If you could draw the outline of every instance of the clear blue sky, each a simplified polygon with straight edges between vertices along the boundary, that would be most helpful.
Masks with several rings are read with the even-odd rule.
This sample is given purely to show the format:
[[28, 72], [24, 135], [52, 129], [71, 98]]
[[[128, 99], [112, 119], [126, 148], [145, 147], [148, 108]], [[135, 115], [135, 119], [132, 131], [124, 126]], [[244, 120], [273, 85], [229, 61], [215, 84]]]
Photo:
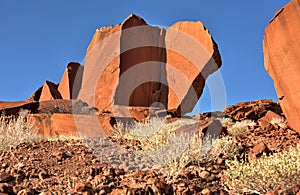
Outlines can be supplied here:
[[[250, 1], [232, 0], [225, 1], [217, 0], [187, 0], [183, 1], [169, 0], [160, 1], [156, 0], [118, 0], [103, 1], [95, 0], [84, 1], [74, 0], [54, 0], [48, 1], [28, 0], [24, 1], [10, 0], [0, 0], [0, 54], [1, 58], [0, 93], [0, 101], [13, 101], [26, 99], [40, 86], [47, 80], [59, 82], [68, 62], [72, 61], [83, 62], [87, 47], [96, 29], [100, 27], [121, 23], [129, 14], [134, 13], [141, 16], [149, 23], [154, 25], [169, 26], [178, 21], [189, 20], [201, 20], [209, 30], [218, 44], [224, 65], [220, 69], [225, 85], [227, 106], [241, 101], [247, 101], [261, 99], [271, 99], [278, 101], [272, 81], [264, 69], [262, 45], [264, 30], [275, 11], [290, 1], [286, 0], [254, 0]], [[206, 88], [199, 104], [200, 112], [211, 110], [209, 90]]]

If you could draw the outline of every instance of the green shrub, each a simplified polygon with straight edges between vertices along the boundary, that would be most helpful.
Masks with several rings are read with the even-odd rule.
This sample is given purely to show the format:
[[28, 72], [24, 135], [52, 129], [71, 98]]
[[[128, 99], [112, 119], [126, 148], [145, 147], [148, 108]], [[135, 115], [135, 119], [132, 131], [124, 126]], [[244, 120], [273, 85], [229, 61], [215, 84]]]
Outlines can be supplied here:
[[27, 116], [29, 112], [28, 110], [21, 110], [18, 116], [13, 116], [7, 117], [3, 115], [0, 118], [0, 149], [1, 151], [11, 149], [9, 148], [14, 147], [20, 144], [20, 143], [36, 141], [35, 140], [39, 138], [36, 134], [37, 130], [34, 126], [33, 124], [27, 122]]
[[228, 168], [224, 173], [225, 176], [223, 180], [226, 187], [233, 192], [239, 194], [245, 193], [250, 193], [265, 194], [269, 190], [274, 190], [279, 187], [283, 187], [287, 190], [299, 185], [300, 181], [300, 143], [298, 146], [287, 151], [281, 153], [277, 153], [270, 156], [263, 155], [260, 159], [254, 160], [249, 160], [249, 162], [240, 162], [236, 159], [231, 161], [226, 161]]

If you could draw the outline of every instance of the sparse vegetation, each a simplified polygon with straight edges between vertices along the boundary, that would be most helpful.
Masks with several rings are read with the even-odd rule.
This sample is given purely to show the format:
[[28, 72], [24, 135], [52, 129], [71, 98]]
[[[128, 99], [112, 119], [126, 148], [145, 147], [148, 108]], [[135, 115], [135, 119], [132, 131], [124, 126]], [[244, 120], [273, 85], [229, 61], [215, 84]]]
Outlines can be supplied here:
[[131, 125], [125, 125], [118, 123], [114, 131], [114, 136], [130, 139], [139, 140], [142, 146], [143, 150], [147, 152], [147, 155], [156, 161], [160, 166], [167, 165], [164, 167], [169, 179], [177, 177], [183, 169], [189, 164], [196, 164], [204, 161], [205, 155], [210, 149], [215, 139], [208, 135], [203, 138], [203, 135], [198, 132], [187, 132], [175, 133], [176, 130], [183, 126], [195, 124], [197, 121], [190, 119], [182, 119], [168, 124], [164, 118], [153, 118], [147, 123], [136, 122]]
[[225, 117], [223, 118], [218, 118], [218, 119], [221, 123], [223, 126], [230, 126], [234, 125], [234, 123], [232, 119], [231, 118], [227, 118]]
[[40, 138], [40, 137], [36, 135], [37, 129], [33, 124], [27, 122], [27, 116], [30, 112], [27, 110], [21, 110], [18, 116], [13, 116], [7, 117], [3, 115], [0, 118], [0, 151], [9, 150], [9, 149], [18, 145], [21, 143], [27, 142], [31, 142], [35, 141]]
[[253, 121], [249, 120], [245, 120], [241, 121], [238, 121], [232, 125], [232, 126], [228, 128], [228, 131], [229, 135], [234, 136], [241, 136], [247, 133], [248, 131], [248, 127], [254, 126], [257, 124]]
[[[176, 156], [172, 155], [173, 157], [172, 161], [167, 162], [167, 166], [165, 168], [169, 180], [177, 178], [183, 169], [187, 167], [187, 165], [192, 164], [197, 164], [203, 162], [205, 159], [205, 155], [203, 155], [203, 147], [207, 147], [207, 148], [211, 147], [211, 143], [207, 142], [204, 142], [202, 138], [203, 136], [202, 134], [196, 133], [192, 136], [186, 135], [184, 135], [180, 142], [178, 142], [181, 146], [181, 154], [177, 154]], [[180, 148], [179, 144], [175, 144], [174, 148]]]
[[184, 119], [176, 121], [168, 124], [165, 118], [152, 118], [146, 123], [139, 122], [135, 122], [132, 124], [123, 124], [119, 122], [115, 127], [113, 131], [113, 135], [118, 138], [123, 138], [131, 140], [139, 140], [144, 151], [145, 150], [152, 150], [156, 149], [160, 146], [162, 146], [166, 144], [168, 140], [170, 140], [173, 135], [175, 130], [183, 126], [188, 125], [195, 124], [197, 121], [190, 119]]
[[44, 139], [45, 139], [49, 141], [58, 141], [73, 140], [82, 140], [82, 138], [78, 136], [68, 135], [59, 135], [55, 134], [54, 136], [45, 137]]
[[270, 156], [263, 155], [259, 160], [249, 160], [249, 162], [241, 162], [236, 159], [232, 161], [227, 161], [228, 168], [225, 172], [225, 176], [224, 183], [228, 189], [234, 192], [234, 193], [241, 194], [245, 192], [250, 193], [265, 194], [269, 190], [274, 190], [277, 188], [282, 188], [287, 190], [299, 185], [300, 181], [300, 144], [298, 144], [297, 147], [291, 149], [285, 152], [281, 153], [275, 153], [274, 155]]
[[272, 118], [270, 123], [273, 125], [277, 124], [279, 126], [282, 128], [286, 128], [287, 126], [285, 119], [282, 117], [280, 118]]
[[226, 136], [219, 139], [216, 139], [213, 144], [210, 152], [211, 156], [215, 157], [218, 156], [222, 155], [223, 156], [226, 158], [232, 158], [238, 154], [242, 148], [243, 147], [239, 144], [234, 142], [230, 136]]

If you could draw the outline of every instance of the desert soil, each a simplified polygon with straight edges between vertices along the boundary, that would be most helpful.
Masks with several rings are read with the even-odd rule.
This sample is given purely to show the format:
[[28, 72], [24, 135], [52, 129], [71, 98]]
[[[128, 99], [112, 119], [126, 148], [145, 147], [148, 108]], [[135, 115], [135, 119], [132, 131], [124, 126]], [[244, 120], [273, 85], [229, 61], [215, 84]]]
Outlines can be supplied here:
[[[33, 143], [25, 143], [13, 148], [9, 151], [0, 153], [0, 192], [8, 194], [208, 194], [228, 194], [221, 182], [222, 175], [222, 171], [226, 169], [225, 161], [225, 157], [219, 156], [215, 156], [215, 161], [211, 161], [203, 164], [191, 164], [184, 168], [177, 178], [170, 179], [167, 173], [163, 168], [155, 167], [151, 162], [144, 159], [134, 153], [128, 152], [122, 153], [121, 150], [132, 151], [139, 148], [139, 142], [107, 137], [83, 140], [57, 140], [55, 141], [43, 140]], [[243, 148], [237, 158], [243, 158], [252, 151], [252, 148], [263, 141], [271, 152], [281, 152], [291, 146], [295, 146], [300, 140], [300, 136], [296, 131], [289, 129], [271, 125], [265, 126], [261, 126], [257, 124], [253, 127], [249, 127], [248, 133], [240, 137], [233, 137], [234, 141], [242, 144]], [[300, 188], [293, 189], [292, 194], [300, 191]], [[119, 145], [122, 149], [115, 146]]]

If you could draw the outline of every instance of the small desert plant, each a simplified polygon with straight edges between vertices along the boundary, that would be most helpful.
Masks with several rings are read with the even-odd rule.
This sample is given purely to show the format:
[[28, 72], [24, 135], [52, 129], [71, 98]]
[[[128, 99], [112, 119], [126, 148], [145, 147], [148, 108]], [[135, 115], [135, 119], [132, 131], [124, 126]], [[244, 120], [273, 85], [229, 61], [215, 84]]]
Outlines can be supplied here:
[[54, 134], [56, 135], [45, 137], [44, 139], [48, 140], [49, 141], [55, 141], [53, 142], [58, 141], [73, 140], [82, 140], [82, 138], [78, 136], [68, 135], [62, 135]]
[[28, 122], [27, 121], [27, 116], [29, 112], [28, 110], [21, 110], [18, 115], [19, 116], [11, 116], [7, 117], [3, 115], [0, 118], [0, 150], [7, 150], [20, 144], [21, 143], [27, 142], [31, 142], [36, 140], [39, 138], [36, 134], [37, 130], [34, 126], [34, 125]]
[[175, 130], [183, 126], [188, 125], [195, 124], [197, 121], [190, 119], [184, 119], [175, 121], [171, 123], [167, 123], [165, 118], [151, 118], [148, 123], [136, 122], [130, 125], [127, 124], [117, 123], [113, 131], [113, 135], [118, 138], [123, 138], [131, 140], [139, 140], [141, 144], [143, 150], [151, 150], [155, 149], [160, 146], [165, 145], [172, 136]]
[[225, 157], [226, 158], [232, 158], [238, 154], [242, 148], [243, 147], [239, 144], [234, 142], [230, 136], [226, 136], [215, 140], [210, 151], [210, 153], [211, 157], [215, 157], [221, 155]]
[[249, 162], [241, 162], [236, 159], [232, 161], [226, 161], [228, 168], [224, 173], [224, 184], [228, 189], [235, 193], [240, 194], [245, 193], [250, 193], [265, 194], [269, 190], [274, 190], [279, 187], [280, 188], [284, 187], [286, 191], [294, 187], [300, 183], [300, 143], [295, 148], [291, 148], [290, 150], [280, 153], [276, 153], [271, 156], [263, 155], [260, 159], [256, 160], [249, 160]]
[[282, 117], [280, 118], [272, 118], [270, 122], [273, 126], [274, 125], [276, 124], [282, 128], [288, 127], [287, 126], [285, 119]]
[[221, 154], [227, 158], [232, 158], [238, 154], [242, 148], [241, 145], [234, 142], [231, 137], [228, 136], [220, 138], [217, 138], [210, 135], [209, 134], [203, 137], [201, 134], [197, 133], [188, 141], [189, 145], [188, 145], [183, 153], [171, 162], [170, 162], [166, 168], [167, 175], [169, 180], [172, 178], [176, 178], [180, 175], [181, 171], [189, 165], [199, 165], [203, 163], [207, 163], [212, 162]]
[[225, 117], [223, 118], [218, 118], [218, 119], [221, 123], [223, 126], [231, 126], [235, 124], [231, 118], [227, 118]]
[[244, 121], [239, 121], [237, 122], [228, 129], [228, 131], [229, 135], [236, 136], [241, 136], [247, 133], [248, 127], [255, 126], [256, 124], [256, 123], [250, 120], [242, 120]]
[[[177, 145], [176, 142], [173, 146], [174, 150], [175, 149], [181, 148], [180, 149], [181, 154], [176, 154], [176, 156], [173, 154], [168, 155], [173, 157], [173, 159], [168, 159], [172, 161], [167, 161], [167, 165], [165, 168], [166, 174], [167, 172], [168, 180], [169, 180], [176, 178], [180, 175], [181, 171], [185, 168], [190, 164], [197, 164], [203, 162], [204, 160], [203, 147], [206, 148], [210, 148], [212, 143], [207, 141], [203, 141], [203, 135], [199, 133], [192, 134], [194, 135], [183, 134], [183, 136], [181, 136], [181, 140], [178, 140]], [[210, 145], [208, 146], [204, 145], [206, 144]], [[171, 151], [173, 150], [168, 150]]]

